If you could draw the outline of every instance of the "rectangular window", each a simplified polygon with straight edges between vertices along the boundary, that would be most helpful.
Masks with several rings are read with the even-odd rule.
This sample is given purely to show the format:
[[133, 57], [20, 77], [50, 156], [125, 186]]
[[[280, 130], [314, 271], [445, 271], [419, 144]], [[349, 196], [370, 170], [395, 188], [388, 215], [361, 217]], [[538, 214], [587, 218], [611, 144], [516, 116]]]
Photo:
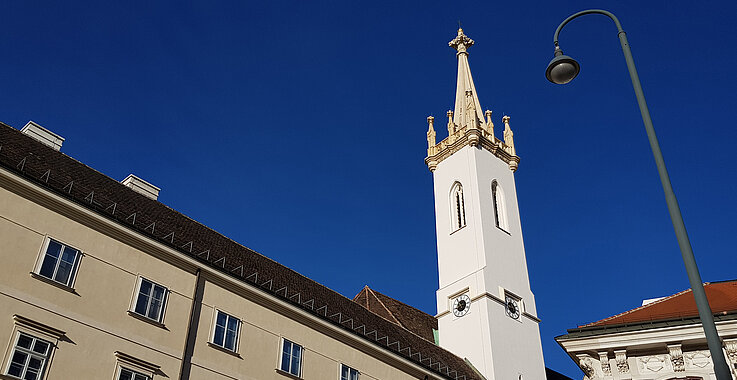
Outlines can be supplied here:
[[143, 278], [140, 278], [137, 297], [134, 309], [133, 311], [138, 314], [144, 316], [157, 322], [161, 322], [163, 318], [163, 312], [165, 305], [167, 293], [167, 288], [152, 282]]
[[51, 346], [51, 343], [24, 333], [19, 333], [16, 341], [11, 359], [6, 374], [19, 379], [30, 380], [42, 379]]
[[281, 370], [289, 373], [300, 378], [301, 374], [302, 355], [303, 347], [286, 339], [283, 339], [283, 343], [281, 365]]
[[350, 367], [343, 364], [341, 364], [341, 376], [340, 380], [359, 380], [359, 372], [356, 370]]
[[216, 315], [214, 331], [212, 343], [216, 345], [234, 352], [236, 351], [239, 330], [240, 324], [240, 320], [217, 309]]
[[57, 241], [49, 238], [46, 247], [38, 273], [40, 275], [66, 286], [71, 287], [79, 259], [80, 254], [79, 250], [75, 249]]
[[117, 380], [151, 380], [151, 377], [150, 377], [146, 375], [126, 368], [121, 368]]

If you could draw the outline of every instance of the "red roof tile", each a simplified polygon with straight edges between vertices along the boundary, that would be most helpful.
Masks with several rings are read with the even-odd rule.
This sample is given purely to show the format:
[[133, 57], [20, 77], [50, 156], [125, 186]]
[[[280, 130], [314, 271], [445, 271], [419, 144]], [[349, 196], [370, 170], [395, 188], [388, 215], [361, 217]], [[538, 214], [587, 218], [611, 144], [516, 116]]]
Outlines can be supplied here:
[[[602, 320], [580, 326], [580, 328], [648, 322], [666, 320], [698, 317], [698, 312], [692, 292], [688, 289], [648, 304]], [[705, 291], [713, 314], [724, 314], [737, 311], [737, 280], [711, 283], [704, 283]]]

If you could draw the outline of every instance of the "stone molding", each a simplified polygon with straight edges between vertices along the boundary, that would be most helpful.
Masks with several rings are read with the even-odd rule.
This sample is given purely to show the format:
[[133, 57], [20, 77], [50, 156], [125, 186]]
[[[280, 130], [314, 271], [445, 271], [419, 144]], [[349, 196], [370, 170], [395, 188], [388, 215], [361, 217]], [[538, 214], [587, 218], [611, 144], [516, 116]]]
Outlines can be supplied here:
[[630, 370], [629, 365], [627, 359], [627, 355], [626, 350], [615, 350], [615, 359], [617, 367], [619, 373], [629, 373]]
[[577, 355], [579, 367], [584, 373], [587, 378], [592, 379], [595, 377], [596, 372], [593, 363], [593, 359], [587, 354], [581, 354]]
[[734, 368], [737, 369], [737, 339], [733, 339], [729, 340], [724, 340], [724, 344], [727, 358], [731, 363]]
[[17, 314], [13, 314], [13, 320], [15, 324], [23, 327], [41, 332], [45, 334], [58, 340], [64, 337], [66, 333], [63, 331], [44, 324]]
[[460, 127], [446, 138], [433, 146], [429, 146], [427, 155], [425, 162], [431, 172], [435, 170], [438, 164], [467, 145], [479, 147], [485, 149], [506, 163], [513, 172], [517, 170], [520, 158], [514, 154], [514, 148], [507, 145], [495, 137], [486, 129], [474, 127], [470, 128], [466, 127]]
[[611, 368], [609, 362], [608, 352], [599, 352], [599, 357], [603, 375], [606, 376], [610, 376], [612, 375]]
[[681, 344], [676, 344], [672, 345], [668, 345], [669, 354], [672, 366], [675, 372], [681, 372], [685, 371], [685, 366], [683, 354]]

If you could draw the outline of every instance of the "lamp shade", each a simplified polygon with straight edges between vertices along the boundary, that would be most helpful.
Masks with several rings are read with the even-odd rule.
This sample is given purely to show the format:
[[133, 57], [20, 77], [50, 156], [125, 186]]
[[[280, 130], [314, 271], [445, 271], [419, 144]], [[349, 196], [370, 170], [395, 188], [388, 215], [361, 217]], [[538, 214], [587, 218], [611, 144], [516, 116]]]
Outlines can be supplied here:
[[561, 50], [557, 50], [556, 55], [550, 62], [547, 67], [545, 75], [550, 82], [557, 84], [566, 84], [576, 77], [580, 70], [580, 65], [572, 58], [562, 54]]

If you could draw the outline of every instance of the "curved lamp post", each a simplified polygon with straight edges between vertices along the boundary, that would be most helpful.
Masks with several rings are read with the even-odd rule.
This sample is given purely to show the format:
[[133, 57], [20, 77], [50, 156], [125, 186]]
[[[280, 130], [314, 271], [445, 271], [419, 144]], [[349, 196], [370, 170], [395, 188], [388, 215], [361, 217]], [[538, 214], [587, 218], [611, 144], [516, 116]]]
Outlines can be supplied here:
[[573, 59], [563, 54], [558, 42], [558, 36], [562, 28], [573, 19], [588, 14], [604, 14], [614, 21], [618, 30], [618, 34], [636, 96], [664, 191], [668, 208], [677, 238], [705, 334], [712, 359], [717, 380], [731, 380], [732, 377], [722, 350], [722, 344], [717, 332], [713, 317], [704, 289], [676, 197], [674, 193], [653, 126], [627, 39], [619, 21], [613, 14], [607, 11], [598, 9], [590, 9], [573, 14], [564, 20], [557, 28], [554, 35], [554, 57], [549, 64], [546, 70], [546, 78], [556, 84], [566, 84], [575, 78], [580, 70], [579, 64]]

